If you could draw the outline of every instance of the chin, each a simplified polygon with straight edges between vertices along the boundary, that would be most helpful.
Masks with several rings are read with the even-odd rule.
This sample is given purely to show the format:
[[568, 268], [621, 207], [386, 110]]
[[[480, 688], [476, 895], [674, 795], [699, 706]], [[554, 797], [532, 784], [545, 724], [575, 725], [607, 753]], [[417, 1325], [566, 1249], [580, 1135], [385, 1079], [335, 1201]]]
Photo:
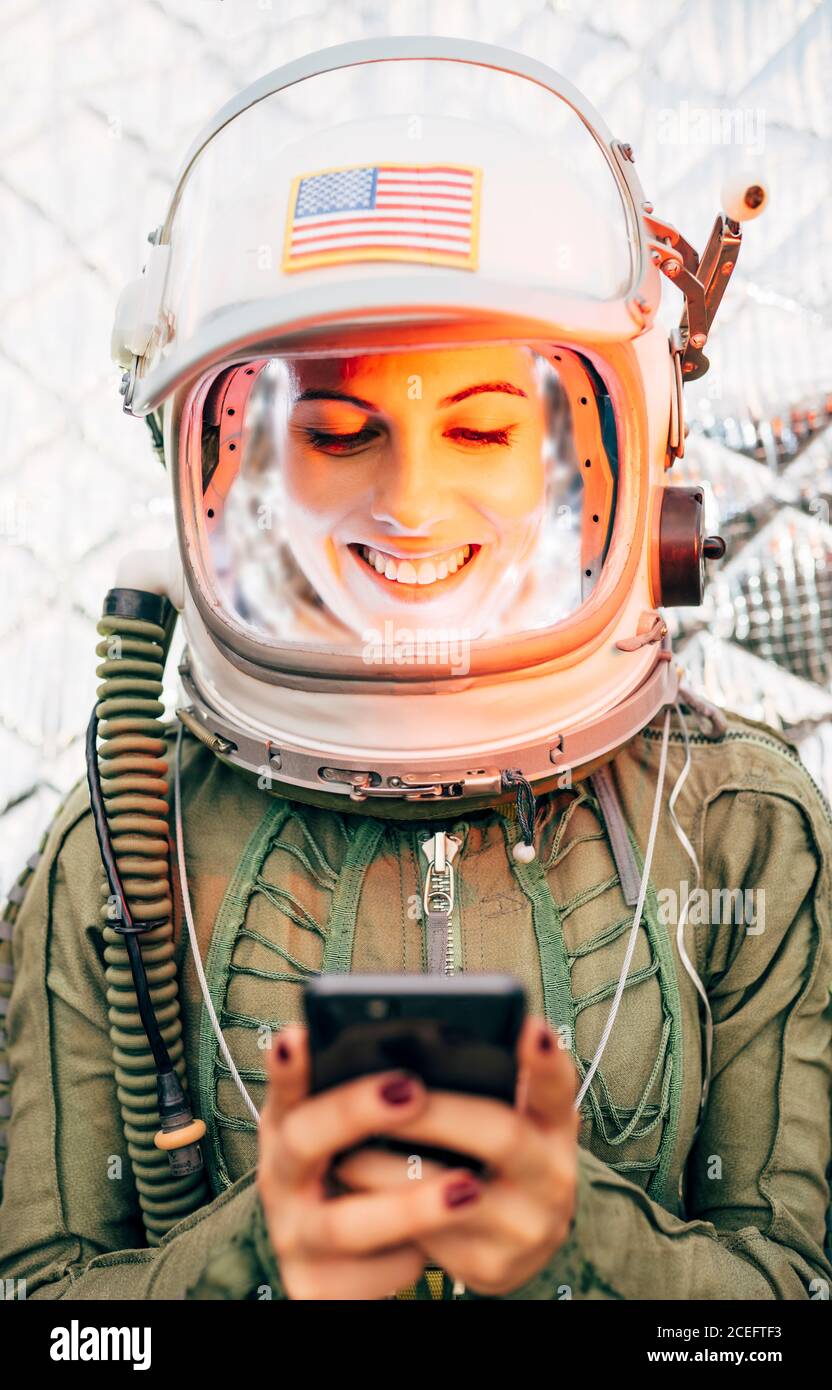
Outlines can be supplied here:
[[[458, 588], [456, 593], [420, 594], [398, 597], [395, 592], [381, 594], [375, 580], [358, 572], [350, 574], [350, 582], [346, 582], [347, 576], [320, 573], [317, 582], [307, 567], [308, 578], [333, 616], [360, 636], [370, 630], [383, 631], [386, 623], [394, 628], [416, 631], [430, 629], [454, 633], [471, 640], [488, 635], [510, 605], [514, 593], [506, 595], [499, 582], [489, 583], [490, 575], [471, 575], [468, 583]], [[483, 625], [484, 614], [489, 621]]]
[[339, 616], [358, 632], [370, 628], [382, 631], [387, 623], [395, 630], [408, 629], [414, 632], [427, 629], [456, 634], [472, 640], [484, 634], [482, 616], [488, 601], [478, 596], [464, 604], [451, 606], [440, 598], [430, 601], [396, 603], [393, 599], [387, 604], [377, 605], [372, 609], [357, 606], [348, 614], [343, 608]]

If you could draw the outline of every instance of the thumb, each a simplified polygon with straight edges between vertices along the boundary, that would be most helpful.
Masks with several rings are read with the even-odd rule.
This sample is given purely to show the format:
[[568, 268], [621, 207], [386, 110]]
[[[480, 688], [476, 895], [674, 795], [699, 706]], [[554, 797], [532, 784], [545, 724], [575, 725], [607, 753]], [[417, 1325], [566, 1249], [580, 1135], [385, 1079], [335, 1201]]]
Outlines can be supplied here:
[[517, 1107], [531, 1116], [548, 1129], [577, 1124], [574, 1102], [577, 1091], [577, 1071], [563, 1036], [553, 1031], [544, 1019], [531, 1017], [525, 1021], [518, 1043], [518, 1080]]
[[300, 1025], [287, 1025], [278, 1032], [267, 1055], [267, 1094], [262, 1119], [268, 1123], [277, 1123], [309, 1094], [310, 1076], [310, 1066], [307, 1029]]

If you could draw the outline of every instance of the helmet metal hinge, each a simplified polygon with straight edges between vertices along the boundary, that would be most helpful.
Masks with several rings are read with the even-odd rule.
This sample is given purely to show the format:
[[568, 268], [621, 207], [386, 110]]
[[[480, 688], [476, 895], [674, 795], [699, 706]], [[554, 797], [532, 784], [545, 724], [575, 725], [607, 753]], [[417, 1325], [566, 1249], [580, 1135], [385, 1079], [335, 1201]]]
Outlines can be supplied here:
[[706, 343], [722, 297], [737, 260], [742, 238], [740, 224], [718, 213], [702, 258], [673, 225], [645, 211], [644, 222], [652, 235], [648, 243], [654, 262], [665, 276], [680, 289], [686, 301], [679, 327], [682, 344], [680, 365], [683, 380], [695, 380], [707, 372], [710, 363], [702, 351]]
[[687, 428], [685, 418], [682, 365], [684, 346], [681, 330], [677, 327], [672, 330], [669, 338], [673, 379], [671, 389], [671, 408], [666, 467], [671, 467], [676, 459], [684, 457]]

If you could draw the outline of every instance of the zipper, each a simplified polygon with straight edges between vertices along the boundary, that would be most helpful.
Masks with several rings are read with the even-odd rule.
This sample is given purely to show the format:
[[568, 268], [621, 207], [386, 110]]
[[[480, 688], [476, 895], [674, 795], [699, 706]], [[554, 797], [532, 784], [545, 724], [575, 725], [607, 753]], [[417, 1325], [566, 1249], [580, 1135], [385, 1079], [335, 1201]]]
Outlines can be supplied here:
[[[461, 959], [461, 930], [456, 898], [456, 876], [453, 862], [464, 841], [459, 836], [440, 830], [430, 837], [420, 838], [420, 846], [425, 863], [419, 860], [420, 874], [422, 878], [422, 901], [426, 931], [428, 974], [455, 975], [457, 960]], [[465, 1294], [465, 1284], [458, 1280], [451, 1284], [450, 1277], [443, 1269], [442, 1298], [446, 1297], [449, 1284], [451, 1301], [459, 1301]]]
[[449, 976], [454, 975], [459, 954], [459, 917], [456, 904], [454, 860], [462, 844], [460, 837], [441, 830], [421, 842], [421, 849], [426, 861], [422, 899], [426, 928], [428, 973]]
[[[758, 744], [772, 749], [789, 763], [800, 768], [808, 779], [816, 792], [827, 820], [832, 827], [832, 810], [824, 793], [812, 776], [799, 754], [778, 741], [761, 734], [750, 734], [738, 731], [727, 731], [718, 741], [701, 734], [688, 734], [688, 741], [692, 744], [712, 744], [725, 741], [738, 741]], [[641, 731], [641, 736], [653, 741], [661, 741], [662, 731], [646, 728]], [[670, 731], [668, 736], [670, 741], [684, 744], [684, 735], [676, 731]]]

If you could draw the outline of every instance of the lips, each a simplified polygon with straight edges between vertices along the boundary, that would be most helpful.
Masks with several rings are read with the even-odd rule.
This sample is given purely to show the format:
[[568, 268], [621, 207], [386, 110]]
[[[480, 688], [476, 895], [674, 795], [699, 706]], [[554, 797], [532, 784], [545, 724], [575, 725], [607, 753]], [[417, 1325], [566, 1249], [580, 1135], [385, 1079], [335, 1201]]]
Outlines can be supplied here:
[[363, 563], [382, 579], [392, 584], [417, 586], [425, 589], [447, 580], [471, 563], [479, 549], [479, 545], [466, 544], [456, 548], [409, 557], [397, 556], [379, 548], [362, 545], [355, 545], [350, 547]]

